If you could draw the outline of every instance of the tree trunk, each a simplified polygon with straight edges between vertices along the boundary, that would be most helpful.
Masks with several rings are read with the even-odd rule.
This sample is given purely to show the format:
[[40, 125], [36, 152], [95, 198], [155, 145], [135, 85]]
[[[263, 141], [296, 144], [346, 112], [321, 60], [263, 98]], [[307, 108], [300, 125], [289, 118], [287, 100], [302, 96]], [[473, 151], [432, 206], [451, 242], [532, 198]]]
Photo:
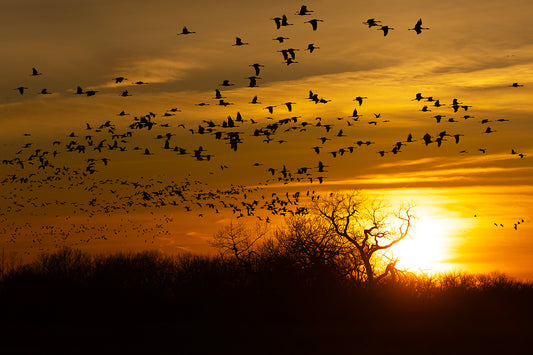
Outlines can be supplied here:
[[365, 271], [367, 276], [367, 281], [368, 285], [373, 286], [374, 284], [374, 274], [372, 266], [370, 262], [370, 258], [368, 258], [364, 256], [362, 256], [363, 258], [363, 262], [365, 267]]

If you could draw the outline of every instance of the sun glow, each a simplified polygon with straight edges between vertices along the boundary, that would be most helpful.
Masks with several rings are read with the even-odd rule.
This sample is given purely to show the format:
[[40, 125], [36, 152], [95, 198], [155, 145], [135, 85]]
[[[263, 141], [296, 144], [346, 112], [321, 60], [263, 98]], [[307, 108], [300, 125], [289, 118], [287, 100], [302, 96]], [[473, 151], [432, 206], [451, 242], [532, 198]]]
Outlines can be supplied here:
[[396, 268], [417, 273], [431, 273], [443, 271], [451, 267], [445, 262], [450, 256], [450, 243], [454, 225], [452, 220], [429, 217], [425, 217], [417, 220], [410, 237], [408, 237], [397, 244], [393, 249], [393, 257], [399, 259]]

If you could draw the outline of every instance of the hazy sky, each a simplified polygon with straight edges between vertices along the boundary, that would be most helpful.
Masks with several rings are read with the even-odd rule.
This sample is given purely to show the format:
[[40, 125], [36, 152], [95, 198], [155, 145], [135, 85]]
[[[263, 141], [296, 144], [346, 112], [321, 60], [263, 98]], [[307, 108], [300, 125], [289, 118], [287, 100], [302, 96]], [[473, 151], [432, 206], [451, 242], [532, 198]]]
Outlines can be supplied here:
[[[531, 233], [533, 193], [532, 177], [533, 131], [531, 100], [533, 96], [533, 4], [529, 1], [314, 1], [305, 3], [312, 13], [306, 16], [295, 15], [304, 3], [291, 1], [53, 1], [2, 1], [1, 32], [0, 130], [2, 184], [0, 206], [4, 236], [1, 248], [32, 253], [65, 244], [79, 246], [83, 229], [93, 238], [84, 247], [99, 250], [147, 246], [172, 251], [180, 250], [205, 251], [213, 233], [235, 216], [229, 207], [217, 214], [207, 207], [209, 196], [187, 213], [184, 204], [160, 206], [143, 208], [141, 191], [128, 183], [140, 181], [150, 194], [172, 185], [186, 186], [188, 194], [226, 191], [238, 186], [269, 186], [259, 194], [360, 189], [395, 201], [414, 201], [419, 207], [419, 217], [434, 221], [436, 228], [447, 226], [445, 263], [480, 271], [497, 269], [522, 276], [533, 275]], [[230, 116], [235, 119], [238, 111], [245, 121], [238, 125], [239, 142], [237, 151], [230, 149], [229, 138], [217, 140], [212, 134], [198, 134], [199, 124], [206, 128], [209, 120], [219, 125]], [[296, 170], [307, 166], [313, 175], [287, 184], [277, 180], [284, 166], [296, 176]], [[297, 122], [280, 124], [269, 144], [253, 131], [294, 116]], [[185, 148], [190, 153], [202, 146], [203, 161], [162, 149], [168, 132], [170, 146]], [[127, 127], [152, 111], [153, 130]], [[379, 29], [362, 23], [372, 17], [393, 28], [386, 37]], [[295, 62], [287, 66], [280, 50], [297, 48]], [[254, 62], [262, 65], [256, 87], [249, 87]], [[286, 14], [290, 25], [277, 29], [273, 18]], [[420, 17], [427, 28], [419, 36], [411, 29]], [[86, 153], [67, 152], [70, 142], [86, 147]], [[328, 102], [315, 104], [307, 98], [310, 90]], [[75, 95], [76, 87], [97, 91], [94, 96]], [[220, 90], [228, 106], [218, 105], [214, 89]], [[129, 236], [95, 240], [96, 236], [125, 233]], [[324, 175], [317, 172], [318, 161], [328, 166]], [[435, 141], [441, 131], [446, 133], [440, 148]], [[39, 168], [41, 156], [54, 167]], [[316, 32], [306, 21], [320, 19]], [[434, 141], [426, 146], [422, 137], [427, 133]], [[184, 26], [195, 33], [178, 36]], [[277, 36], [290, 37], [283, 44], [273, 39]], [[233, 46], [238, 36], [248, 45]], [[105, 139], [101, 154], [93, 148]], [[452, 99], [463, 105], [454, 113]], [[392, 152], [397, 142], [403, 142], [399, 153]], [[312, 43], [318, 48], [311, 53], [305, 48]], [[28, 183], [12, 182], [18, 178], [29, 178]], [[132, 131], [132, 137], [112, 137]], [[43, 75], [31, 76], [33, 66]], [[357, 121], [351, 116], [355, 108], [360, 116]], [[111, 148], [115, 141], [126, 151]], [[358, 96], [365, 97], [361, 106], [354, 99]], [[406, 143], [408, 133], [413, 135], [413, 143]], [[284, 103], [294, 102], [291, 113]], [[115, 77], [128, 78], [117, 85]], [[260, 104], [249, 104], [256, 95]], [[17, 87], [28, 88], [20, 96]], [[233, 86], [220, 86], [227, 79]], [[264, 109], [275, 105], [273, 114]], [[143, 155], [146, 147], [154, 155]], [[425, 99], [414, 100], [419, 92]], [[331, 139], [322, 144], [319, 137]], [[46, 88], [50, 95], [39, 94]], [[274, 176], [267, 169], [277, 169]]]

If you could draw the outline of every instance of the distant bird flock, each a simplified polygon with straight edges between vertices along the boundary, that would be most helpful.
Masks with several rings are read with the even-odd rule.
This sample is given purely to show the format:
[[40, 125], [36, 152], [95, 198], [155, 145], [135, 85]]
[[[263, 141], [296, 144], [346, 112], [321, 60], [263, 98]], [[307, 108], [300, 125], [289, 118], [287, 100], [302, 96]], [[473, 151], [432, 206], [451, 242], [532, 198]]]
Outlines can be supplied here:
[[[377, 112], [363, 113], [365, 102], [373, 99], [358, 93], [353, 96], [353, 111], [340, 113], [336, 118], [303, 117], [297, 113], [302, 102], [315, 104], [319, 113], [320, 106], [335, 99], [323, 97], [313, 88], [307, 94], [287, 93], [292, 97], [284, 102], [267, 102], [260, 99], [260, 81], [264, 64], [249, 63], [250, 76], [246, 77], [251, 94], [246, 104], [261, 105], [268, 117], [248, 117], [238, 112], [216, 121], [208, 118], [189, 126], [175, 120], [177, 114], [187, 114], [181, 108], [173, 107], [162, 113], [150, 112], [136, 117], [123, 110], [99, 122], [93, 121], [65, 136], [58, 136], [46, 146], [37, 146], [32, 132], [25, 133], [26, 141], [13, 156], [2, 156], [2, 165], [7, 172], [0, 177], [2, 185], [9, 188], [2, 198], [4, 207], [0, 208], [0, 218], [3, 222], [3, 231], [14, 244], [21, 229], [33, 230], [32, 244], [39, 247], [44, 241], [43, 236], [53, 236], [56, 246], [68, 240], [68, 235], [77, 233], [84, 227], [76, 224], [44, 228], [39, 234], [29, 221], [20, 228], [10, 221], [11, 216], [24, 211], [63, 207], [85, 216], [129, 212], [139, 209], [158, 208], [173, 208], [202, 217], [208, 212], [230, 211], [236, 218], [253, 217], [269, 223], [273, 215], [296, 215], [308, 213], [301, 200], [321, 198], [313, 187], [328, 180], [328, 160], [341, 158], [363, 149], [375, 154], [376, 159], [402, 153], [408, 145], [434, 146], [459, 145], [465, 137], [461, 130], [461, 123], [476, 118], [470, 114], [474, 105], [457, 98], [439, 98], [420, 92], [404, 98], [420, 104], [420, 112], [433, 122], [436, 130], [415, 136], [412, 132], [389, 143], [388, 148], [372, 149], [376, 142], [371, 139], [352, 138], [358, 125], [376, 126], [376, 130], [390, 121]], [[186, 158], [205, 165], [205, 169], [221, 174], [232, 167], [232, 162], [218, 160], [219, 151], [212, 151], [201, 143], [194, 146], [181, 145], [179, 136], [191, 135], [222, 143], [237, 154], [243, 151], [242, 146], [251, 141], [265, 145], [265, 155], [269, 146], [289, 144], [292, 134], [307, 137], [300, 166], [292, 166], [280, 159], [278, 165], [266, 166], [259, 158], [248, 167], [263, 174], [263, 179], [249, 186], [231, 184], [225, 188], [215, 187], [191, 176], [179, 181], [148, 176], [138, 180], [125, 178], [109, 179], [102, 172], [119, 160], [121, 152], [134, 152], [149, 159], [159, 155], [175, 156], [176, 162]], [[295, 12], [296, 19], [290, 20], [285, 14], [272, 18], [275, 31], [290, 26], [309, 26], [309, 31], [319, 31], [328, 21], [315, 16], [315, 12], [304, 5]], [[321, 48], [317, 43], [309, 43], [306, 48], [293, 48], [289, 45], [291, 38], [279, 35], [273, 38], [286, 66], [297, 64], [297, 51], [313, 53]], [[224, 90], [237, 84], [230, 78], [213, 85], [213, 95], [196, 104], [199, 108], [210, 105], [226, 107], [235, 104]], [[122, 89], [117, 94], [117, 101], [136, 95], [132, 85], [151, 85], [147, 82], [130, 80], [124, 74], [108, 79]], [[479, 134], [493, 136], [508, 119], [490, 120], [480, 119]], [[361, 23], [366, 27], [383, 32], [383, 36], [391, 36], [394, 28], [370, 17]], [[52, 95], [54, 89], [20, 85], [13, 95], [26, 95], [37, 92], [41, 95]], [[82, 191], [80, 199], [73, 201], [38, 193], [44, 191]], [[131, 217], [123, 217], [123, 227], [113, 227], [116, 235], [126, 226], [144, 235], [147, 231]], [[267, 192], [266, 186], [279, 185], [296, 185], [299, 191], [283, 193]], [[108, 238], [102, 230], [86, 226], [89, 236], [79, 242]], [[76, 96], [98, 96], [99, 90], [85, 89], [81, 85], [72, 90]], [[140, 134], [152, 135], [158, 146], [141, 146], [137, 138]], [[228, 41], [228, 48], [250, 45], [243, 35]], [[411, 29], [419, 36], [428, 29], [419, 18]], [[178, 37], [196, 35], [187, 24], [177, 33]], [[30, 77], [47, 76], [37, 66], [28, 70]], [[166, 216], [150, 228], [157, 231], [172, 218]], [[458, 124], [453, 132], [438, 127], [445, 122]], [[129, 122], [126, 131], [117, 126], [116, 116]], [[527, 155], [510, 147], [509, 155], [522, 159]], [[489, 148], [479, 147], [474, 153], [485, 155]], [[508, 87], [519, 90], [524, 85], [514, 82]], [[288, 117], [273, 119], [273, 114], [282, 114]], [[525, 220], [521, 219], [513, 225], [515, 230]], [[371, 116], [366, 122], [362, 116]], [[303, 22], [300, 17], [311, 18]], [[122, 84], [130, 86], [124, 90]]]

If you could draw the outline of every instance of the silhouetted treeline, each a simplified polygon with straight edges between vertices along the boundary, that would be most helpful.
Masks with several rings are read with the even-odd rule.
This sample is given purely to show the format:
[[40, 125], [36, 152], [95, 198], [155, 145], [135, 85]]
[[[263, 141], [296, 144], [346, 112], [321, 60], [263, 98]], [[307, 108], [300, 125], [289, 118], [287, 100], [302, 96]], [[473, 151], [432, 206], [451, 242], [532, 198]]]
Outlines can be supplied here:
[[165, 353], [384, 353], [450, 353], [506, 351], [524, 349], [531, 327], [533, 286], [498, 275], [475, 275], [452, 273], [433, 278], [408, 275], [369, 288], [364, 283], [349, 282], [333, 267], [303, 268], [301, 262], [281, 253], [258, 259], [251, 269], [234, 258], [190, 255], [168, 256], [155, 252], [91, 256], [78, 250], [65, 248], [55, 253], [43, 255], [34, 263], [16, 268], [3, 276], [0, 284], [1, 332], [0, 353], [37, 353], [63, 351], [74, 353]]

